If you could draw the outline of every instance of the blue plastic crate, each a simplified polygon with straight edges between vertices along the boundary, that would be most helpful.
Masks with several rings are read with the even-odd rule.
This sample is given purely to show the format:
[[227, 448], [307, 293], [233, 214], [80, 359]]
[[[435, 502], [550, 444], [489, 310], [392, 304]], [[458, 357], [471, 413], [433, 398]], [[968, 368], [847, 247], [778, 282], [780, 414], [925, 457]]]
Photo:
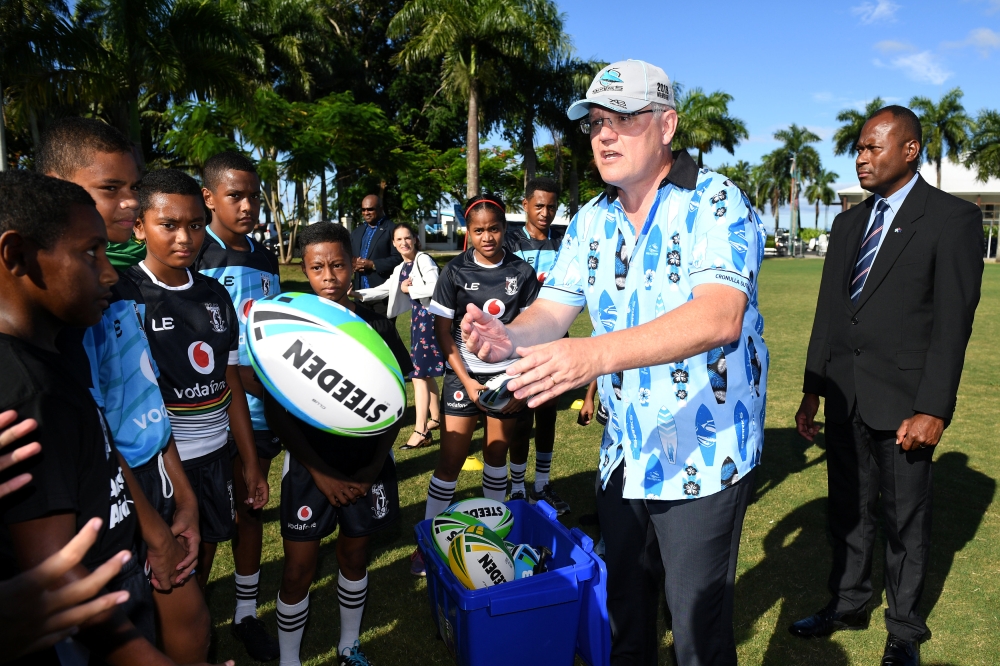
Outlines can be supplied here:
[[530, 655], [530, 662], [554, 666], [573, 665], [585, 602], [592, 604], [596, 598], [591, 583], [601, 572], [599, 559], [582, 545], [579, 537], [558, 522], [555, 511], [542, 501], [533, 506], [523, 500], [507, 503], [514, 516], [514, 525], [507, 541], [548, 547], [553, 553], [546, 573], [480, 590], [467, 590], [455, 577], [434, 548], [430, 520], [421, 521], [415, 528], [416, 538], [426, 566], [428, 595], [432, 613], [440, 635], [460, 666], [507, 666], [511, 663], [512, 645], [516, 645], [516, 655]]
[[605, 562], [593, 552], [594, 546], [593, 540], [578, 528], [573, 528], [571, 534], [584, 551], [591, 554], [598, 568], [597, 575], [584, 583], [585, 588], [581, 603], [581, 615], [577, 640], [577, 654], [590, 666], [610, 666], [611, 640], [610, 625], [607, 610], [607, 594], [606, 589], [607, 571]]

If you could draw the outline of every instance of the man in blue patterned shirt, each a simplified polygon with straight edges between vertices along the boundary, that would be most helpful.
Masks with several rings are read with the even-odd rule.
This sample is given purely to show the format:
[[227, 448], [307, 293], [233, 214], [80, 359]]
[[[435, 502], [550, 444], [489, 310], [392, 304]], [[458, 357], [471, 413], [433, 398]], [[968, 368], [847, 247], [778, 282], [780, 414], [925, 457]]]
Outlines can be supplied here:
[[[567, 229], [559, 255], [535, 304], [508, 328], [471, 306], [462, 324], [468, 347], [485, 360], [495, 361], [517, 351], [522, 357], [509, 371], [524, 373], [509, 386], [532, 407], [596, 378], [609, 421], [603, 433], [596, 486], [598, 511], [606, 547], [613, 664], [657, 664], [657, 581], [664, 576], [677, 660], [680, 665], [737, 664], [732, 624], [734, 583], [740, 533], [762, 447], [768, 356], [755, 288], [766, 238], [760, 220], [739, 188], [725, 177], [698, 167], [687, 153], [670, 151], [677, 123], [672, 86], [663, 69], [631, 59], [603, 68], [583, 99], [567, 111], [590, 137], [596, 164], [609, 189], [582, 208]], [[586, 305], [597, 333], [591, 338], [559, 339]]]

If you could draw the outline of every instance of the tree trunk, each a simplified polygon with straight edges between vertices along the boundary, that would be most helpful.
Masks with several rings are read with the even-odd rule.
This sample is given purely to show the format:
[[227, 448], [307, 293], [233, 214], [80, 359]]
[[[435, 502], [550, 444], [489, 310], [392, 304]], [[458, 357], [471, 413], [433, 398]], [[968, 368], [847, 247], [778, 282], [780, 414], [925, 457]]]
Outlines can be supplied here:
[[820, 201], [818, 198], [815, 203], [815, 220], [814, 227], [817, 231], [818, 229], [818, 225], [819, 211]]
[[40, 148], [40, 133], [37, 121], [37, 115], [33, 109], [29, 108], [29, 124], [32, 137], [34, 153], [37, 154]]
[[479, 108], [479, 98], [474, 79], [470, 84], [468, 118], [467, 141], [467, 199], [471, 199], [480, 193], [479, 172], [480, 155], [478, 130]]
[[564, 161], [562, 152], [563, 146], [563, 138], [561, 133], [557, 130], [552, 130], [555, 153], [554, 160], [554, 173], [556, 181], [561, 190], [564, 184]]
[[570, 162], [569, 185], [569, 215], [571, 220], [577, 214], [579, 207], [579, 160], [576, 151], [572, 151]]
[[937, 188], [941, 191], [942, 172], [941, 174], [942, 168], [942, 161], [943, 161], [940, 157], [936, 162], [937, 172], [936, 176], [937, 184]]
[[321, 218], [324, 222], [329, 220], [328, 214], [326, 170], [324, 166], [321, 172], [320, 177], [321, 182], [320, 185], [320, 194]]
[[526, 189], [527, 182], [535, 177], [537, 169], [537, 155], [534, 148], [534, 114], [533, 109], [528, 112], [522, 131], [522, 151], [524, 167], [524, 184]]

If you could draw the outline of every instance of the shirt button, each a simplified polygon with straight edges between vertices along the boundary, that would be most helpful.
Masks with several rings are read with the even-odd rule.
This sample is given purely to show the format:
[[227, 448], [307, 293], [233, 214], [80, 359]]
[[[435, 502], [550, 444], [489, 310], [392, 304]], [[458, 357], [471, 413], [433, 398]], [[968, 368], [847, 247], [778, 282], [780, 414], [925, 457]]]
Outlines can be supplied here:
[[856, 325], [858, 324], [858, 320], [854, 317], [851, 318], [851, 323], [852, 325]]
[[863, 351], [859, 348], [856, 348], [854, 351], [855, 356], [860, 356], [862, 352]]

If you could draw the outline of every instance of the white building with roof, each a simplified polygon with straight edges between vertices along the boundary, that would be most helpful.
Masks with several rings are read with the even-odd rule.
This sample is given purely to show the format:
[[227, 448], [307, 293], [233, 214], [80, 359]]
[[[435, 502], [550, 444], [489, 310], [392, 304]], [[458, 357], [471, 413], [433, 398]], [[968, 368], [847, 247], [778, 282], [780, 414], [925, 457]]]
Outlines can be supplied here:
[[[993, 240], [997, 235], [996, 225], [1000, 224], [1000, 178], [991, 178], [984, 183], [978, 180], [975, 172], [960, 164], [955, 164], [945, 158], [942, 162], [941, 190], [976, 204], [982, 210], [984, 224], [989, 226], [990, 247], [993, 247]], [[872, 194], [858, 185], [837, 191], [843, 211], [860, 203]], [[937, 185], [937, 171], [933, 163], [924, 162], [919, 170], [922, 177], [932, 186]], [[994, 256], [996, 252], [991, 252], [990, 257]]]

